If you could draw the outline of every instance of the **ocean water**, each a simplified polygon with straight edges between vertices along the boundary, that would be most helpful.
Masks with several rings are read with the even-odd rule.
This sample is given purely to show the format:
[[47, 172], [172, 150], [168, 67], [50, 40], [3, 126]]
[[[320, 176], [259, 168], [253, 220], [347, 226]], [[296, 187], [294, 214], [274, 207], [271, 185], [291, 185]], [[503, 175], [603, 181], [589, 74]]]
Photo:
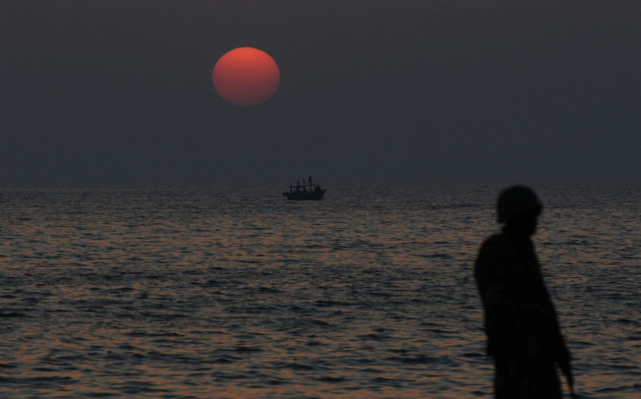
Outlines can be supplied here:
[[[495, 230], [493, 206], [499, 187], [330, 187], [323, 202], [284, 202], [280, 187], [188, 189], [52, 190], [0, 189], [0, 396], [4, 398], [452, 398], [491, 397], [492, 363], [484, 355], [481, 306], [472, 275], [472, 267], [480, 242]], [[641, 398], [641, 186], [537, 187], [545, 206], [535, 243], [568, 345], [573, 353], [577, 390], [583, 398]]]

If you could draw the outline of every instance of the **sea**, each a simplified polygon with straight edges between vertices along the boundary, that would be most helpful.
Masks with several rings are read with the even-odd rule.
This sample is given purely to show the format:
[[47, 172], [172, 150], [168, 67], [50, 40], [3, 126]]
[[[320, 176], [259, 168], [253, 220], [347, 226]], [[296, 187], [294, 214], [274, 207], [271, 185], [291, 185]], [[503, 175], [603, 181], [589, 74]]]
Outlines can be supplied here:
[[[482, 240], [497, 230], [494, 205], [501, 186], [461, 185], [443, 186], [330, 186], [322, 202], [285, 201], [279, 186], [122, 189], [44, 189], [22, 188], [0, 189], [0, 398], [21, 398], [492, 398], [493, 362], [486, 356], [481, 304], [473, 276], [473, 264]], [[545, 206], [534, 242], [571, 353], [579, 398], [641, 398], [641, 186], [635, 185], [534, 186]]]

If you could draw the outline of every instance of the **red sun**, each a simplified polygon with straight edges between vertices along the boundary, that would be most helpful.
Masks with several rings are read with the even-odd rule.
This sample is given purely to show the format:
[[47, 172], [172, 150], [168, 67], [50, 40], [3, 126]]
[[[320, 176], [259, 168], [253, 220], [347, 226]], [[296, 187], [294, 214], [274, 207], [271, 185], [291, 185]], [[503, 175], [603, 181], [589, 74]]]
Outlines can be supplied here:
[[280, 72], [278, 66], [271, 56], [260, 50], [249, 47], [241, 47], [228, 52], [219, 59], [212, 72], [212, 80], [216, 91], [225, 100], [235, 105], [247, 107], [258, 105], [266, 101], [277, 91], [280, 81]]

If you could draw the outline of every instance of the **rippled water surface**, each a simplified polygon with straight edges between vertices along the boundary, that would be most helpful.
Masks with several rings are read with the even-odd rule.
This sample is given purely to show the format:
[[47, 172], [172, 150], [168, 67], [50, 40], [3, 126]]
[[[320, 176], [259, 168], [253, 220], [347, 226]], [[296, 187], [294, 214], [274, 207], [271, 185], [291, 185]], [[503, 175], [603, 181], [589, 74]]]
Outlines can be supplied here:
[[[492, 364], [485, 358], [480, 303], [472, 276], [472, 264], [482, 239], [496, 229], [492, 209], [498, 187], [464, 187], [330, 188], [323, 202], [291, 203], [281, 200], [279, 188], [259, 188], [120, 190], [0, 190], [0, 398], [148, 397], [153, 398], [448, 398], [491, 397]], [[543, 187], [539, 190], [546, 207], [535, 242], [575, 363], [578, 390], [584, 398], [641, 398], [641, 256], [640, 187]]]

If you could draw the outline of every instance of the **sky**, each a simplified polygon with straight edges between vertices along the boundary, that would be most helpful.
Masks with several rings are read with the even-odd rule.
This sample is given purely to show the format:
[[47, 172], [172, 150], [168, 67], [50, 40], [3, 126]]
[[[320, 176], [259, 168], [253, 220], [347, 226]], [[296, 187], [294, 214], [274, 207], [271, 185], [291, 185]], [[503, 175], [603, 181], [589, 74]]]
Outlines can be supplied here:
[[[84, 187], [245, 184], [289, 184], [291, 178], [313, 175], [316, 182], [329, 184], [590, 183], [641, 183], [641, 3], [620, 1], [590, 2], [425, 0], [263, 1], [71, 1], [1, 0], [0, 187]], [[278, 91], [268, 102], [253, 108], [234, 107], [216, 94], [210, 76], [216, 61], [229, 50], [246, 45], [268, 52], [279, 65], [282, 80]]]

